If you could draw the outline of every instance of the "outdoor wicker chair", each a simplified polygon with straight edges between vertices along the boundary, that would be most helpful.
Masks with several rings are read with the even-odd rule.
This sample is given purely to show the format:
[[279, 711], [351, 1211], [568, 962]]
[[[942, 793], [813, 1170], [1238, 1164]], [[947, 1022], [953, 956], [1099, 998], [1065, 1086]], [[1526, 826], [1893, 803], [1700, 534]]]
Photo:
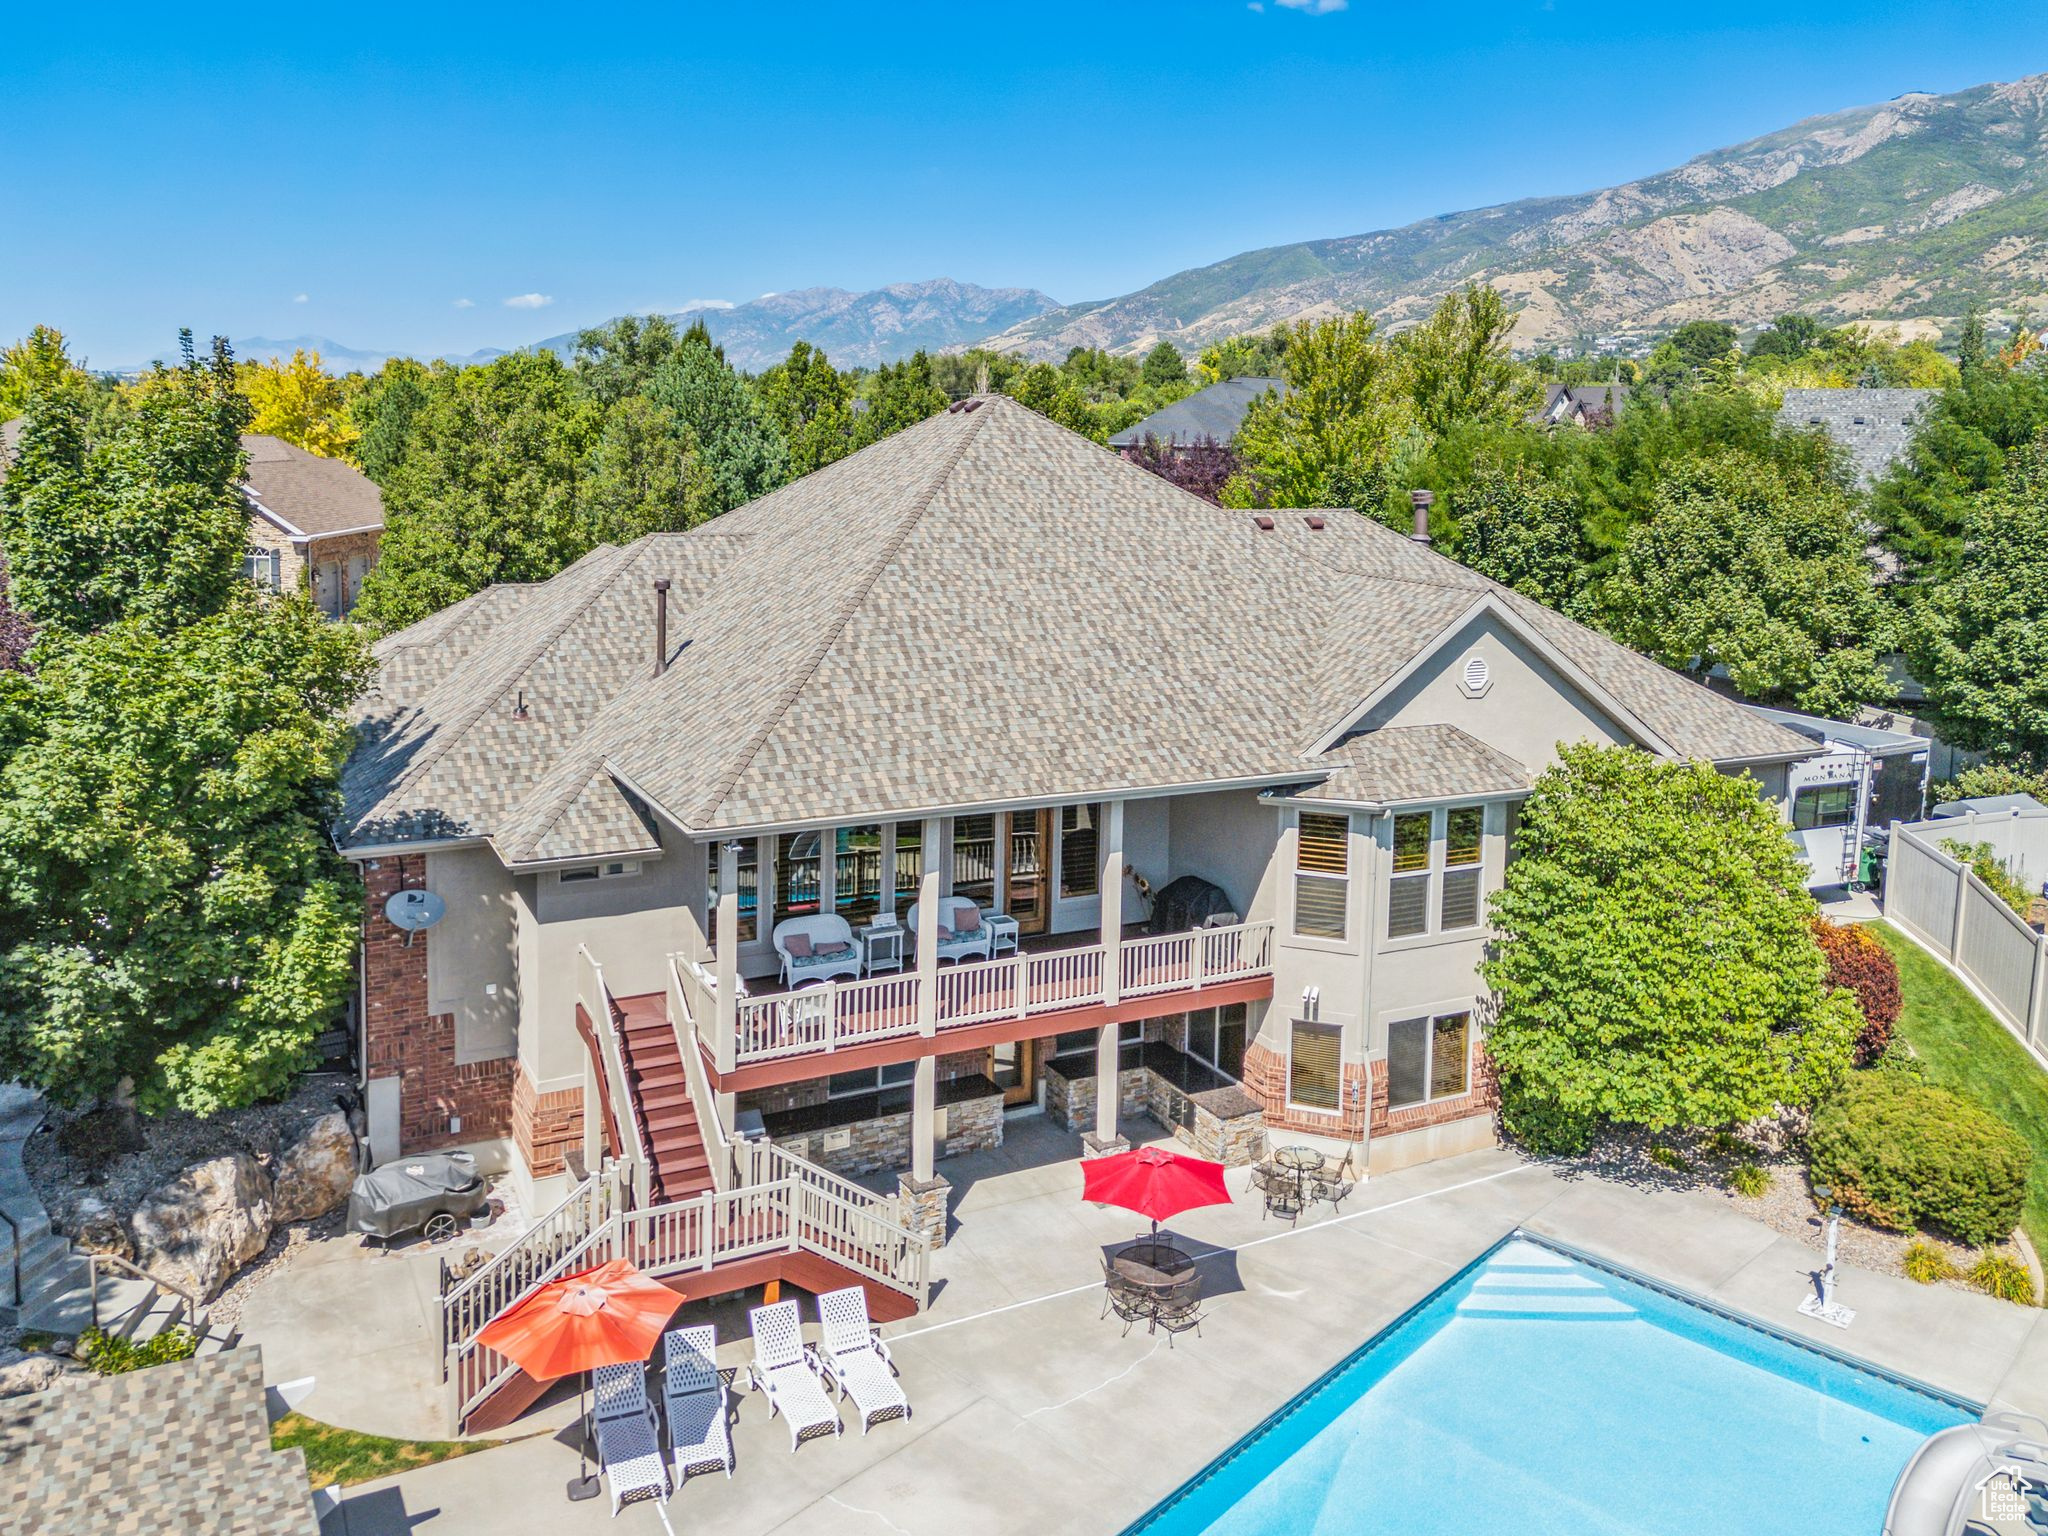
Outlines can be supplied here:
[[716, 1331], [709, 1325], [676, 1329], [664, 1335], [664, 1394], [675, 1479], [678, 1487], [692, 1471], [721, 1466], [729, 1479], [733, 1472], [733, 1453], [730, 1432], [730, 1390], [715, 1364]]

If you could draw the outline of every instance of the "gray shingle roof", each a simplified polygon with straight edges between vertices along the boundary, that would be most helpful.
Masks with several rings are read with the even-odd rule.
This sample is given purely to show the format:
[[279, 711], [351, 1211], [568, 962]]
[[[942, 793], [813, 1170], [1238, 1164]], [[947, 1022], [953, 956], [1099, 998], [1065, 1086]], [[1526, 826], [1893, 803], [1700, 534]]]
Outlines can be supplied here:
[[1882, 477], [1908, 450], [1919, 413], [1939, 390], [1902, 388], [1861, 389], [1787, 388], [1777, 418], [1780, 426], [1796, 428], [1820, 427], [1849, 453], [1858, 481], [1867, 485]]
[[1314, 760], [1317, 769], [1328, 769], [1327, 778], [1294, 791], [1295, 799], [1378, 806], [1456, 798], [1479, 798], [1525, 792], [1534, 781], [1529, 768], [1452, 725], [1390, 726], [1350, 736]]
[[247, 462], [245, 489], [251, 500], [304, 535], [316, 537], [366, 528], [382, 528], [385, 520], [381, 495], [376, 485], [351, 464], [317, 456], [273, 436], [250, 434], [241, 439]]
[[259, 1349], [247, 1346], [205, 1357], [160, 1365], [103, 1380], [84, 1380], [0, 1403], [0, 1465], [7, 1467], [4, 1527], [45, 1536], [100, 1536], [121, 1532], [175, 1532], [185, 1536], [317, 1536], [318, 1530], [302, 1454], [271, 1449]]
[[[1806, 745], [1748, 712], [1361, 516], [1332, 512], [1319, 532], [1293, 512], [1262, 533], [1247, 514], [1215, 508], [1014, 403], [1000, 398], [935, 417], [697, 529], [599, 549], [545, 584], [477, 597], [379, 644], [383, 670], [344, 782], [343, 843], [360, 846], [423, 836], [489, 836], [512, 864], [628, 852], [652, 836], [628, 790], [700, 834], [1232, 781], [1279, 783], [1304, 777], [1305, 755], [1357, 705], [1488, 593], [1686, 755], [1721, 758], [1797, 753]], [[669, 669], [652, 676], [652, 580], [671, 579]]]
[[1269, 390], [1286, 391], [1285, 379], [1266, 377], [1242, 377], [1217, 382], [1157, 412], [1108, 439], [1112, 447], [1134, 446], [1150, 436], [1175, 446], [1186, 446], [1207, 438], [1226, 445], [1235, 436], [1252, 402]]

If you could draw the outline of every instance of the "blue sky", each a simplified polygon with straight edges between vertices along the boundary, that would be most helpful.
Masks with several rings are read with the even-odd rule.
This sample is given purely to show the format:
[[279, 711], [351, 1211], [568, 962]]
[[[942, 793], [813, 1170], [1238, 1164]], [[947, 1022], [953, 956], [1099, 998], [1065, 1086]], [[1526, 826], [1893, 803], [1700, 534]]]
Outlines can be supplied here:
[[1778, 6], [1555, 0], [1432, 6], [1371, 0], [1182, 0], [1176, 4], [796, 4], [456, 8], [418, 1], [407, 7], [172, 6], [18, 7], [0, 33], [0, 340], [51, 322], [105, 366], [168, 353], [179, 325], [236, 336], [322, 334], [351, 345], [450, 352], [521, 344], [625, 311], [823, 284], [854, 288], [934, 276], [1043, 289], [1062, 301], [1108, 296], [1251, 247], [1361, 231], [1526, 195], [1583, 190], [1640, 175], [1821, 111], [2048, 70], [2040, 0]]

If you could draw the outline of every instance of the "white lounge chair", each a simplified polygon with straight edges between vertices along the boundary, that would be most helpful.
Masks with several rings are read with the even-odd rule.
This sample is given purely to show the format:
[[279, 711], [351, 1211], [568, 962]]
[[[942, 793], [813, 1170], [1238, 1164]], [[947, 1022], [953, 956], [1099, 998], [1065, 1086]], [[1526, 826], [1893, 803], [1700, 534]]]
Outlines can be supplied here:
[[691, 1471], [721, 1466], [729, 1479], [734, 1468], [730, 1432], [729, 1389], [715, 1366], [716, 1332], [710, 1325], [673, 1330], [665, 1335], [664, 1396], [676, 1485], [680, 1486]]
[[611, 1498], [614, 1518], [626, 1502], [646, 1495], [665, 1505], [671, 1491], [666, 1466], [661, 1454], [653, 1408], [646, 1398], [644, 1368], [637, 1363], [602, 1367], [595, 1372], [594, 1406], [595, 1434], [600, 1469]]
[[820, 1352], [843, 1397], [850, 1393], [861, 1416], [863, 1435], [875, 1419], [896, 1416], [908, 1419], [912, 1412], [884, 1342], [868, 1319], [864, 1291], [857, 1286], [822, 1294], [818, 1298], [821, 1327]]
[[843, 1432], [843, 1425], [824, 1387], [824, 1368], [814, 1353], [803, 1344], [798, 1309], [793, 1301], [750, 1310], [749, 1321], [756, 1353], [748, 1373], [755, 1389], [767, 1393], [773, 1413], [780, 1413], [790, 1428], [793, 1452], [806, 1433], [829, 1427], [835, 1435]]
[[786, 918], [774, 926], [770, 939], [780, 959], [780, 976], [786, 985], [793, 986], [843, 975], [858, 979], [862, 968], [850, 925], [842, 917], [829, 913]]
[[[982, 919], [979, 906], [968, 897], [947, 896], [937, 899], [937, 916], [939, 930], [937, 952], [939, 959], [959, 961], [974, 956], [992, 958], [994, 941], [990, 925]], [[920, 928], [921, 903], [911, 903], [906, 919], [914, 936]], [[975, 926], [962, 929], [961, 920], [963, 911], [975, 915], [969, 919]]]

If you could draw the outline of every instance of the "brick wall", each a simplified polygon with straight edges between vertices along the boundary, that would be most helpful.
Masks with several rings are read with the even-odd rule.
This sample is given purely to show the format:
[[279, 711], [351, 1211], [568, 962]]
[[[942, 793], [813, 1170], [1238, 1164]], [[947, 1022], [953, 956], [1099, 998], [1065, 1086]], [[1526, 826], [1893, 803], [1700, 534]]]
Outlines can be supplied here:
[[1490, 1059], [1482, 1046], [1473, 1051], [1470, 1090], [1462, 1096], [1389, 1111], [1389, 1084], [1384, 1061], [1374, 1063], [1371, 1087], [1371, 1126], [1374, 1137], [1422, 1129], [1480, 1115], [1493, 1116], [1498, 1104], [1497, 1086]]
[[[427, 957], [432, 931], [414, 933], [411, 943], [383, 914], [387, 899], [399, 890], [424, 886], [424, 855], [384, 858], [363, 866], [366, 894], [363, 934], [365, 1003], [364, 1050], [366, 1077], [400, 1079], [400, 1154], [505, 1137], [512, 1133], [516, 1057], [457, 1064], [453, 1014], [428, 1014]], [[462, 1120], [460, 1131], [449, 1129], [451, 1116]]]
[[1246, 1050], [1242, 1082], [1246, 1091], [1265, 1107], [1265, 1123], [1269, 1128], [1353, 1140], [1362, 1138], [1366, 1126], [1370, 1073], [1366, 1063], [1345, 1061], [1341, 1069], [1339, 1108], [1336, 1112], [1320, 1112], [1289, 1105], [1287, 1097], [1288, 1074], [1286, 1056], [1255, 1040]]
[[251, 514], [247, 524], [247, 549], [274, 551], [277, 557], [278, 573], [277, 590], [283, 592], [296, 591], [306, 578], [306, 568], [300, 549], [289, 536], [266, 518]]
[[541, 1094], [520, 1062], [512, 1090], [511, 1113], [512, 1136], [533, 1178], [540, 1179], [565, 1171], [565, 1152], [581, 1144], [583, 1097], [580, 1088]]

